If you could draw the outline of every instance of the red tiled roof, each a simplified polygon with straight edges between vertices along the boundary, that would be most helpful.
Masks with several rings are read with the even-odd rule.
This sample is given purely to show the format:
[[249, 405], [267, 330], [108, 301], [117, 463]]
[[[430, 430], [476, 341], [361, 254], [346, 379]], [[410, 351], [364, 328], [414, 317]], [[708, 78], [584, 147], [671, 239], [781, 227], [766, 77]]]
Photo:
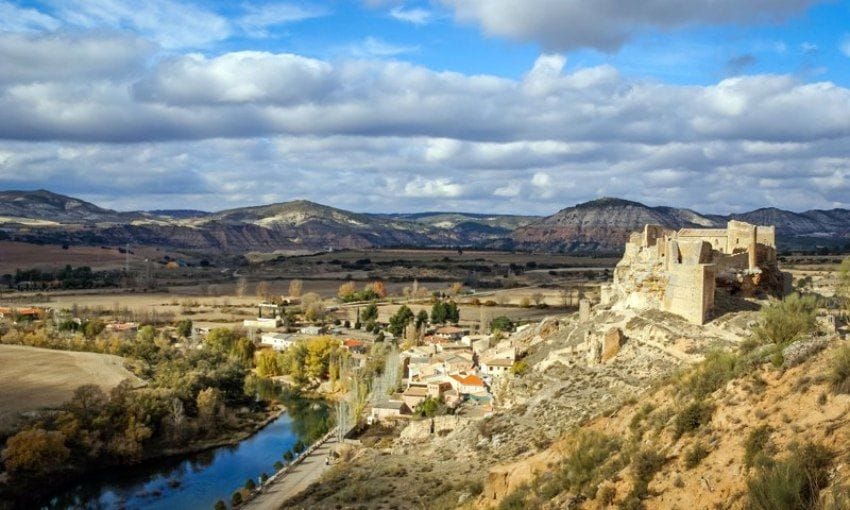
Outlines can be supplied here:
[[350, 338], [343, 341], [343, 345], [348, 348], [362, 347], [366, 345], [365, 342]]
[[484, 387], [484, 383], [482, 379], [475, 375], [463, 375], [455, 374], [450, 376], [463, 385], [468, 386], [479, 386]]

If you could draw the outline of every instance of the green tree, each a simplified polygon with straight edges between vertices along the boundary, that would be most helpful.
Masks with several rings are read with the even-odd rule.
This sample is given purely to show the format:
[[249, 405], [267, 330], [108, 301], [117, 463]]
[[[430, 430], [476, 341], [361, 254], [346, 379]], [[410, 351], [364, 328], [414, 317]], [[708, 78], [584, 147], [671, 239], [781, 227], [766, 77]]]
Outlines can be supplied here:
[[415, 327], [419, 329], [428, 322], [428, 313], [423, 308], [416, 314]]
[[361, 315], [361, 320], [366, 323], [373, 322], [377, 321], [378, 317], [378, 307], [375, 303], [371, 303], [365, 307]]
[[438, 301], [432, 306], [431, 315], [431, 323], [436, 324], [445, 324], [447, 320], [447, 312], [446, 307], [444, 302]]
[[504, 332], [508, 333], [514, 330], [514, 325], [512, 321], [506, 316], [499, 316], [490, 321], [490, 328], [492, 332]]
[[414, 315], [411, 309], [405, 305], [402, 305], [390, 319], [388, 329], [396, 338], [402, 335], [406, 326], [414, 320]]
[[223, 500], [219, 500], [215, 503], [214, 508], [214, 510], [227, 510], [227, 505]]

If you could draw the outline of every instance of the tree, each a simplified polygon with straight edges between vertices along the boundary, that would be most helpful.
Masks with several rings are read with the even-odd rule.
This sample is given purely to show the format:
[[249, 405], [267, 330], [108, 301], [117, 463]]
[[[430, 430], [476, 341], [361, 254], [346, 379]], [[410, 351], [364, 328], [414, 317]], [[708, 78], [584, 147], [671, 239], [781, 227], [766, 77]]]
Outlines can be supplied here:
[[415, 323], [416, 329], [422, 328], [428, 321], [428, 314], [426, 310], [422, 309], [416, 315]]
[[352, 281], [341, 284], [337, 293], [338, 297], [344, 301], [351, 300], [353, 296], [357, 293], [356, 283]]
[[198, 411], [198, 415], [202, 422], [208, 427], [214, 426], [218, 421], [223, 411], [224, 405], [221, 393], [217, 388], [207, 387], [199, 392], [196, 401]]
[[227, 505], [223, 500], [219, 500], [215, 503], [214, 508], [214, 510], [227, 510]]
[[48, 431], [40, 428], [24, 430], [9, 438], [3, 451], [4, 464], [7, 472], [14, 476], [42, 476], [61, 468], [70, 456], [70, 451], [65, 445], [65, 436], [59, 431]]
[[306, 306], [304, 312], [304, 318], [308, 321], [315, 322], [319, 321], [323, 319], [325, 314], [325, 308], [321, 301], [315, 301]]
[[369, 288], [377, 295], [377, 297], [381, 299], [387, 296], [387, 290], [384, 282], [380, 281], [375, 281], [370, 284]]
[[438, 301], [432, 306], [431, 315], [431, 323], [436, 324], [444, 324], [447, 320], [447, 314], [445, 305], [442, 301]]
[[394, 337], [398, 337], [402, 335], [406, 326], [413, 321], [415, 316], [410, 308], [403, 304], [392, 317], [390, 317], [388, 329], [390, 333], [392, 333]]
[[514, 325], [512, 321], [506, 316], [499, 316], [490, 321], [490, 329], [493, 333], [500, 332], [505, 332], [507, 333], [513, 331]]
[[371, 303], [366, 306], [361, 315], [361, 320], [367, 323], [371, 322], [375, 322], [378, 318], [378, 313], [379, 311], [377, 306], [375, 303]]
[[459, 282], [455, 282], [450, 286], [449, 291], [450, 295], [455, 296], [456, 296], [462, 292], [463, 288], [463, 284]]
[[231, 498], [231, 502], [234, 507], [242, 504], [243, 500], [241, 492], [238, 490], [233, 493]]
[[300, 297], [302, 293], [303, 285], [303, 281], [299, 279], [295, 279], [290, 281], [289, 285], [288, 294], [291, 297]]
[[323, 301], [320, 295], [314, 292], [308, 292], [302, 296], [301, 302], [304, 307], [306, 307], [313, 303]]
[[254, 491], [252, 490], [256, 489], [256, 484], [252, 478], [248, 478], [244, 484], [244, 488], [249, 491]]
[[281, 371], [277, 361], [277, 354], [272, 350], [267, 349], [259, 352], [256, 361], [256, 366], [257, 374], [263, 377], [272, 377], [282, 375], [282, 371]]

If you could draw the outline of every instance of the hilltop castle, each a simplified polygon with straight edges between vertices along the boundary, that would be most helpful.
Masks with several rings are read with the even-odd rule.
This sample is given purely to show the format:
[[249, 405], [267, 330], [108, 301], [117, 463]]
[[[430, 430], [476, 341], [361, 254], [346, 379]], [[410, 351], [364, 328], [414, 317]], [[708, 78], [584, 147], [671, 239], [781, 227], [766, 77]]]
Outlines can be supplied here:
[[635, 309], [657, 309], [677, 314], [696, 324], [703, 324], [712, 318], [715, 305], [715, 293], [720, 287], [732, 294], [747, 296], [764, 293], [779, 294], [784, 291], [785, 279], [778, 269], [774, 226], [759, 226], [735, 220], [728, 222], [726, 229], [704, 229], [686, 228], [676, 231], [666, 229], [661, 226], [647, 224], [641, 232], [633, 233], [626, 245], [624, 257], [615, 267], [613, 283], [602, 288], [602, 304]]

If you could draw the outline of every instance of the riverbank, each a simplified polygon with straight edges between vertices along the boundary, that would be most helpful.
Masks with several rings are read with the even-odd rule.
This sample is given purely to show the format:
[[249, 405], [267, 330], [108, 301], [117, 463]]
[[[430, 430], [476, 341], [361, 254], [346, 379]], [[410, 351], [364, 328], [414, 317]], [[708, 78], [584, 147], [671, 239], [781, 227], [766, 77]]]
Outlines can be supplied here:
[[332, 466], [326, 461], [337, 442], [336, 428], [334, 428], [291, 463], [273, 475], [250, 495], [250, 499], [239, 508], [246, 510], [276, 510], [283, 507], [286, 502], [320, 479], [323, 474]]
[[[45, 490], [20, 492], [13, 492], [8, 484], [7, 474], [3, 473], [0, 479], [0, 509], [6, 509], [5, 503], [12, 504], [8, 508], [15, 508], [20, 505], [47, 504], [47, 498], [65, 491], [89, 479], [95, 479], [106, 473], [110, 473], [117, 469], [143, 470], [157, 464], [164, 463], [188, 456], [196, 455], [224, 447], [234, 447], [258, 434], [270, 424], [282, 417], [287, 411], [285, 404], [277, 404], [268, 408], [262, 420], [245, 422], [238, 428], [217, 437], [191, 442], [179, 448], [152, 449], [144, 453], [138, 461], [125, 465], [99, 466], [95, 469], [84, 469], [55, 474], [51, 484], [50, 494], [45, 494]], [[32, 500], [33, 494], [38, 499]]]

